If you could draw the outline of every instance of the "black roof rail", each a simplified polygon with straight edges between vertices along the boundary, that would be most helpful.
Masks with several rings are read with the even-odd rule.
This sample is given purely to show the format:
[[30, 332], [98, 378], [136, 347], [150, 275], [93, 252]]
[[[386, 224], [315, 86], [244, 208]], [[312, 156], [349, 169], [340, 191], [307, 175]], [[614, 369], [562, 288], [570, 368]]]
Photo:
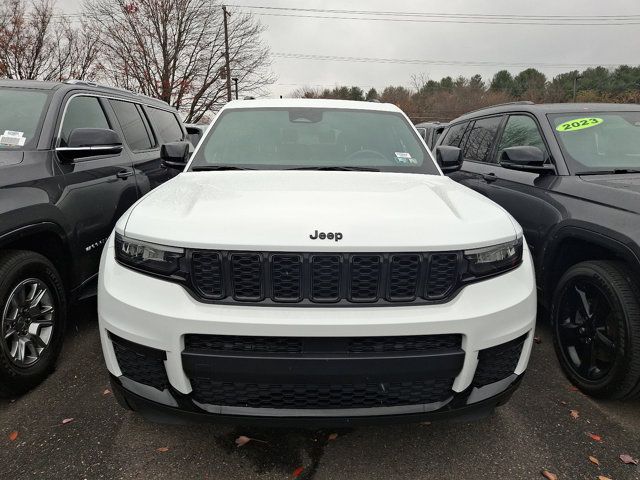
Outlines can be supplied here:
[[110, 86], [87, 80], [69, 79], [64, 82], [65, 84], [74, 85], [81, 85], [99, 88], [106, 90], [110, 90], [116, 92], [124, 93], [154, 100], [164, 103], [162, 100], [145, 95], [134, 92], [123, 88]]
[[465, 113], [463, 116], [483, 110], [492, 108], [496, 107], [512, 105], [534, 105], [535, 103], [531, 101], [516, 101], [512, 102], [509, 102], [492, 105], [487, 106], [476, 109]]

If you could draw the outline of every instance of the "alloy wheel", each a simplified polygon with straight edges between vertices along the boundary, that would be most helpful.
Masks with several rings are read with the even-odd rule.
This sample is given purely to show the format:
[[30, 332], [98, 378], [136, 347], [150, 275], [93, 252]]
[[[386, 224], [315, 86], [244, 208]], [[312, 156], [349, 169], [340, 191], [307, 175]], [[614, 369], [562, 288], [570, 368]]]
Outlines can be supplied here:
[[561, 348], [569, 366], [575, 374], [588, 382], [598, 382], [602, 380], [610, 373], [616, 359], [618, 340], [617, 328], [618, 322], [614, 308], [608, 294], [595, 282], [587, 278], [577, 278], [566, 285], [560, 299], [557, 325], [556, 329]]
[[15, 365], [19, 367], [29, 367], [33, 365], [39, 360], [51, 341], [55, 319], [55, 311], [52, 294], [48, 286], [41, 280], [34, 278], [29, 278], [19, 283], [11, 292], [4, 306], [0, 333], [10, 360]]

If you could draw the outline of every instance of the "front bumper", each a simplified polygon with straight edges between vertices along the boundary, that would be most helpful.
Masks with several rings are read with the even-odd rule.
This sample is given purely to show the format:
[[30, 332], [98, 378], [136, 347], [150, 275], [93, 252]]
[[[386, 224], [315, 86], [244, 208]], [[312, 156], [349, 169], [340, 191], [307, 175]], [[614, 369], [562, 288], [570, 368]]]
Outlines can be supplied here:
[[98, 305], [101, 339], [106, 363], [125, 405], [147, 413], [160, 409], [165, 413], [185, 412], [189, 418], [236, 419], [292, 419], [302, 421], [402, 418], [409, 419], [488, 411], [508, 397], [525, 371], [530, 354], [536, 314], [536, 294], [530, 254], [525, 249], [523, 265], [509, 273], [467, 286], [447, 304], [392, 307], [313, 308], [200, 304], [179, 285], [140, 274], [119, 265], [113, 259], [113, 247], [110, 241], [103, 253], [100, 276]]

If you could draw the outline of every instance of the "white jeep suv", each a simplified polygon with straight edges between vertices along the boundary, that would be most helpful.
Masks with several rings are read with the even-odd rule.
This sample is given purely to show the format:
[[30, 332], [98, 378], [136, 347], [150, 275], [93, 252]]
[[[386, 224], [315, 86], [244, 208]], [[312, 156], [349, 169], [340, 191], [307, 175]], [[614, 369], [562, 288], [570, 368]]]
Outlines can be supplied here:
[[[536, 311], [536, 290], [531, 259], [519, 225], [500, 206], [445, 177], [407, 117], [392, 104], [320, 100], [252, 100], [232, 102], [221, 110], [182, 173], [145, 196], [120, 219], [102, 254], [99, 285], [99, 314], [102, 348], [119, 403], [153, 419], [216, 420], [311, 423], [390, 420], [486, 415], [509, 398], [524, 373], [530, 354]], [[443, 167], [460, 153], [445, 146]]]

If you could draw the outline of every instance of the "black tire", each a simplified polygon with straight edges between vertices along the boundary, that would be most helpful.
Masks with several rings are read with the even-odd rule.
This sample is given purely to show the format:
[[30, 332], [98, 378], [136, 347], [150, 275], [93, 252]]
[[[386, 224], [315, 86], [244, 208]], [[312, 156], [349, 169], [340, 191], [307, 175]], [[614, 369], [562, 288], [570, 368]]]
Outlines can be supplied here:
[[0, 397], [9, 397], [22, 394], [39, 384], [52, 372], [63, 343], [67, 310], [66, 296], [62, 280], [56, 269], [48, 259], [41, 255], [33, 252], [12, 250], [0, 252], [0, 333], [4, 327], [3, 314], [11, 296], [18, 285], [29, 279], [36, 279], [42, 282], [48, 289], [47, 294], [54, 310], [51, 315], [53, 327], [47, 344], [33, 364], [25, 366], [17, 365], [11, 356], [10, 349], [7, 341], [0, 337]]
[[621, 262], [609, 261], [586, 261], [572, 266], [561, 278], [554, 292], [551, 315], [555, 349], [564, 373], [575, 386], [588, 395], [601, 398], [624, 399], [640, 397], [640, 289], [630, 270]]

